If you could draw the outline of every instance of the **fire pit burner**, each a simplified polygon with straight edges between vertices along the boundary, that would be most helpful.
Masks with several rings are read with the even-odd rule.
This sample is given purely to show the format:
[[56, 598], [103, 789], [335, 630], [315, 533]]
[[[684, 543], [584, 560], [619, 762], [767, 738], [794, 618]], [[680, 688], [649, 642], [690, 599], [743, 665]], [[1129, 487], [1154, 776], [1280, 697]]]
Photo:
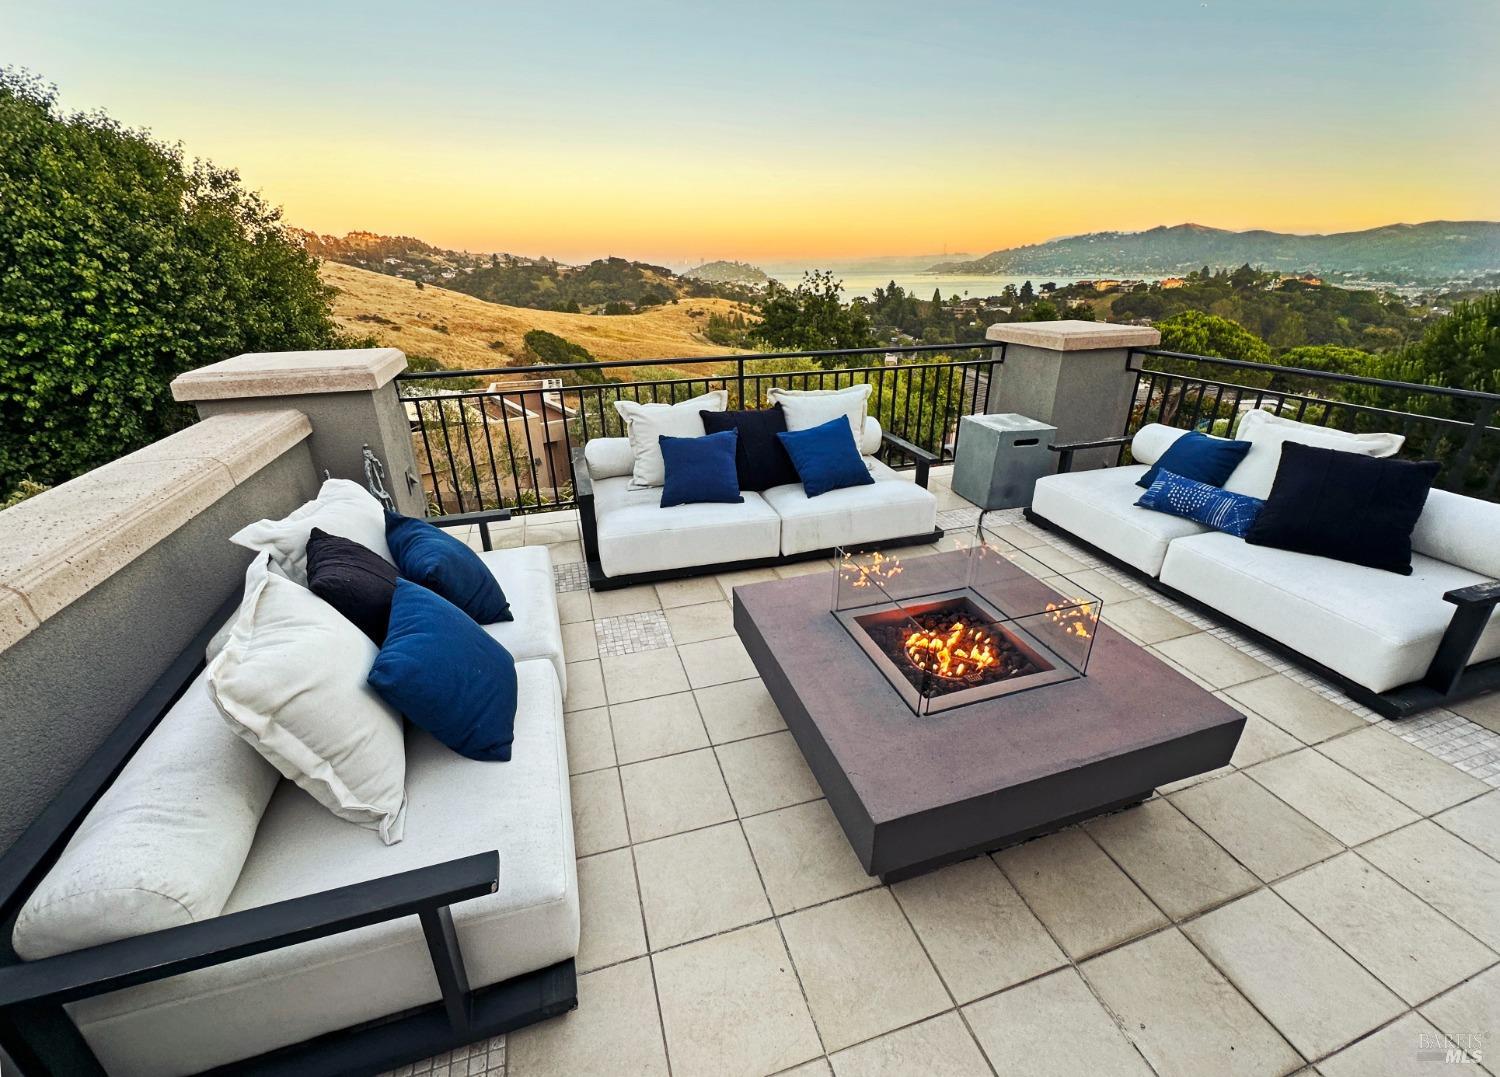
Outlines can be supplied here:
[[906, 617], [876, 614], [855, 618], [871, 639], [892, 659], [914, 687], [933, 695], [1037, 673], [1050, 666], [1043, 665], [1014, 642], [1005, 630], [966, 599], [956, 599], [919, 612], [906, 611]]

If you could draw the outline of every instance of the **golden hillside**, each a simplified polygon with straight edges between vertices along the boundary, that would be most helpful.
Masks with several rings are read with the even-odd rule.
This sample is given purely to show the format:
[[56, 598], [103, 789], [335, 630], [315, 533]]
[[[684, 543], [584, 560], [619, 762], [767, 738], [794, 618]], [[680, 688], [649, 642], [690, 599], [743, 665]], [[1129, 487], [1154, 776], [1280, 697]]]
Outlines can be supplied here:
[[742, 308], [724, 299], [687, 299], [631, 315], [596, 315], [568, 314], [494, 304], [464, 294], [430, 285], [420, 290], [410, 281], [325, 260], [319, 270], [325, 282], [338, 289], [332, 303], [335, 319], [346, 332], [375, 336], [381, 344], [433, 358], [452, 368], [480, 368], [525, 364], [524, 333], [541, 328], [584, 346], [600, 360], [721, 355], [732, 351], [709, 342], [701, 333], [710, 313], [729, 314]]

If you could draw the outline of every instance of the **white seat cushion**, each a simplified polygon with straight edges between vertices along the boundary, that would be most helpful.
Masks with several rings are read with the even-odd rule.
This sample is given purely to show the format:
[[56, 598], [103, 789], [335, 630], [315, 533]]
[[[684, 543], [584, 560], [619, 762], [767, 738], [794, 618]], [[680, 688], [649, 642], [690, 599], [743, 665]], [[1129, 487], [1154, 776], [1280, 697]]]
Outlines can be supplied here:
[[705, 503], [661, 508], [661, 488], [631, 489], [628, 478], [610, 478], [594, 482], [596, 529], [601, 567], [607, 577], [777, 556], [782, 521], [760, 494], [745, 490], [741, 504]]
[[218, 916], [234, 888], [259, 823], [281, 775], [223, 721], [207, 692], [205, 672], [192, 682], [88, 814], [58, 860], [21, 908], [11, 941], [18, 956], [32, 960]]
[[1045, 476], [1036, 482], [1031, 508], [1033, 512], [1099, 549], [1152, 576], [1159, 575], [1169, 544], [1176, 539], [1203, 533], [1209, 529], [1190, 520], [1138, 507], [1134, 503], [1144, 491], [1134, 483], [1148, 469], [1142, 464]]
[[484, 630], [501, 644], [518, 661], [541, 658], [552, 662], [565, 698], [567, 693], [566, 668], [550, 553], [546, 546], [523, 546], [514, 548], [482, 552], [478, 555], [495, 577], [509, 601], [513, 620], [484, 626]]
[[[1441, 598], [1446, 591], [1484, 581], [1484, 576], [1416, 553], [1411, 577], [1310, 555], [1250, 544], [1227, 534], [1211, 533], [1177, 540], [1169, 547], [1161, 575], [1161, 581], [1378, 693], [1419, 679], [1425, 674], [1455, 607]], [[1472, 662], [1500, 656], [1500, 616], [1494, 616], [1476, 648]]]
[[781, 518], [780, 552], [789, 555], [851, 544], [917, 535], [933, 531], [936, 525], [936, 499], [931, 493], [870, 456], [865, 461], [876, 481], [872, 484], [833, 490], [809, 499], [801, 483], [774, 487], [763, 492], [764, 499]]
[[[491, 850], [499, 850], [499, 892], [452, 906], [470, 984], [479, 988], [574, 957], [579, 939], [578, 897], [560, 691], [549, 661], [518, 662], [519, 697], [513, 759], [503, 763], [468, 761], [413, 727], [407, 737], [409, 808], [405, 842], [388, 847], [325, 811], [285, 782], [272, 799], [225, 912], [233, 912]], [[418, 920], [407, 917], [72, 1004], [69, 1008], [91, 1046], [112, 1076], [188, 1074], [437, 999], [438, 990]]]

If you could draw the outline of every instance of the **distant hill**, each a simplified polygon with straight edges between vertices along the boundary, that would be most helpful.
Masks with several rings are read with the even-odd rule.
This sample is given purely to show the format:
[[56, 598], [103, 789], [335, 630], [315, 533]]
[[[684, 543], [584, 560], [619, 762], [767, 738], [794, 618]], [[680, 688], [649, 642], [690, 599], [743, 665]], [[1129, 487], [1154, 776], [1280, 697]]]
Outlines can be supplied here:
[[626, 316], [571, 314], [493, 304], [440, 286], [417, 287], [410, 281], [326, 260], [319, 271], [323, 281], [336, 289], [332, 302], [336, 323], [351, 334], [374, 336], [381, 344], [399, 348], [411, 355], [427, 356], [450, 368], [485, 368], [525, 363], [524, 335], [531, 329], [542, 329], [587, 347], [599, 360], [721, 355], [731, 350], [711, 343], [704, 334], [711, 316], [732, 317], [742, 310], [737, 304], [717, 298], [689, 299]]
[[1237, 232], [1191, 224], [1157, 227], [1141, 232], [1099, 232], [995, 251], [971, 261], [945, 262], [930, 267], [944, 273], [1066, 275], [1180, 274], [1206, 265], [1215, 268], [1249, 265], [1287, 272], [1314, 272], [1342, 278], [1414, 283], [1462, 280], [1500, 269], [1500, 222], [1473, 221], [1461, 222], [1434, 221], [1415, 225], [1395, 224], [1361, 231], [1321, 235], [1300, 235], [1260, 230]]
[[718, 284], [735, 284], [750, 287], [764, 287], [771, 279], [763, 270], [756, 266], [743, 262], [735, 261], [715, 260], [684, 271], [680, 276]]

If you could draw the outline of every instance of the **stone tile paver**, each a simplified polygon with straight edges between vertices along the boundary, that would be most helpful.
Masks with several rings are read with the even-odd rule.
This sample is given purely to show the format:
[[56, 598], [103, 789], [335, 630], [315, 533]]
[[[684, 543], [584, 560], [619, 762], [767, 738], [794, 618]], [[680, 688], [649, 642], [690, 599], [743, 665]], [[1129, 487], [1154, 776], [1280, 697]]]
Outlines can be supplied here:
[[1496, 966], [1421, 1006], [1420, 1011], [1443, 1033], [1455, 1037], [1480, 1036], [1489, 1051], [1493, 1051], [1500, 1040], [1500, 966]]
[[1362, 856], [1493, 949], [1500, 950], [1500, 863], [1430, 821], [1424, 821], [1374, 840], [1360, 850]]
[[635, 763], [619, 768], [632, 840], [638, 843], [734, 819], [735, 813], [712, 749], [704, 749]]
[[826, 801], [820, 801], [789, 807], [744, 820], [743, 825], [771, 901], [777, 915], [876, 886], [878, 881], [865, 873]]
[[911, 1077], [917, 1073], [927, 1077], [991, 1077], [991, 1071], [980, 1050], [961, 1018], [950, 1012], [838, 1052], [831, 1059], [835, 1077]]
[[895, 884], [891, 888], [948, 988], [960, 1005], [1064, 965], [1068, 960], [993, 861], [982, 856]]
[[660, 605], [655, 588], [649, 584], [604, 591], [591, 591], [592, 615], [595, 620], [659, 609]]
[[676, 648], [667, 647], [620, 655], [606, 655], [600, 660], [608, 703], [615, 704], [687, 691], [689, 684]]
[[748, 654], [736, 635], [681, 645], [678, 649], [692, 688], [698, 689], [729, 682], [747, 679], [756, 676], [757, 672]]
[[603, 682], [600, 662], [596, 659], [566, 663], [568, 687], [564, 705], [566, 713], [605, 706], [607, 701]]
[[1177, 921], [1257, 888], [1260, 882], [1166, 799], [1154, 799], [1136, 807], [1088, 822], [1085, 828], [1104, 849], [1166, 914]]
[[506, 1058], [508, 1077], [576, 1077], [581, 1074], [606, 1073], [620, 1077], [667, 1077], [668, 1069], [649, 958], [642, 958], [578, 976], [578, 1007], [565, 1015], [515, 1031], [507, 1037]]
[[1071, 966], [967, 1006], [962, 1010], [997, 1074], [1047, 1077], [1152, 1077], [1152, 1070]]
[[1399, 1015], [1405, 1008], [1402, 1001], [1272, 891], [1263, 889], [1210, 912], [1181, 929], [1304, 1057], [1315, 1059], [1334, 1051]]
[[[766, 922], [653, 955], [666, 1040], [675, 1077], [758, 1077], [805, 1062], [824, 1053], [777, 926]], [[615, 1073], [608, 1068], [577, 1073]]]
[[635, 845], [634, 849], [647, 930], [652, 951], [658, 950], [769, 918], [771, 913], [754, 860], [737, 821]]
[[1294, 1069], [1303, 1061], [1293, 1048], [1181, 933], [1174, 929], [1145, 937], [1083, 963], [1082, 972], [1109, 1009], [1119, 1018], [1122, 1027], [1161, 1077], [1194, 1077], [1205, 1074], [1282, 1074]]
[[630, 840], [617, 769], [610, 768], [573, 776], [570, 780], [575, 849], [576, 854], [581, 857], [628, 845]]
[[1313, 749], [1303, 750], [1262, 763], [1244, 772], [1250, 777], [1340, 841], [1354, 845], [1415, 821], [1417, 814], [1376, 787]]
[[694, 695], [711, 740], [715, 745], [786, 728], [778, 710], [759, 677], [695, 690]]
[[1334, 838], [1241, 773], [1231, 775], [1198, 784], [1171, 795], [1169, 800], [1241, 863], [1267, 882], [1339, 853], [1342, 847]]
[[1317, 750], [1422, 815], [1430, 815], [1485, 793], [1490, 789], [1485, 783], [1464, 773], [1378, 727], [1367, 728], [1322, 743]]
[[1071, 957], [1078, 959], [1167, 924], [1167, 919], [1081, 829], [1064, 831], [996, 853], [996, 862], [1032, 909]]
[[577, 863], [581, 924], [579, 952], [576, 959], [578, 972], [585, 972], [646, 954], [647, 947], [636, 880], [635, 867], [630, 849], [623, 848], [580, 859]]
[[1495, 953], [1351, 851], [1275, 884], [1275, 890], [1307, 919], [1411, 1005], [1417, 1005], [1500, 960]]
[[[1408, 1013], [1385, 1028], [1317, 1063], [1321, 1077], [1410, 1077], [1430, 1069], [1450, 1069], [1443, 1061], [1442, 1036], [1432, 1024], [1417, 1013]], [[1478, 1067], [1455, 1064], [1451, 1067], [1459, 1072], [1475, 1071]], [[1438, 1057], [1426, 1057], [1428, 1051], [1437, 1051]]]
[[1143, 597], [1115, 604], [1105, 603], [1101, 617], [1109, 624], [1119, 628], [1143, 643], [1149, 645], [1196, 633], [1198, 629], [1160, 606], [1149, 598]]
[[665, 611], [665, 616], [675, 642], [680, 645], [733, 635], [732, 610], [728, 603], [721, 600], [711, 602], [670, 608]]
[[782, 731], [717, 746], [715, 750], [737, 811], [741, 818], [820, 798], [823, 794], [790, 732]]
[[661, 582], [655, 585], [657, 601], [662, 608], [680, 607], [710, 602], [722, 601], [723, 596], [716, 580], [710, 576]]
[[1483, 796], [1472, 800], [1434, 816], [1434, 821], [1452, 833], [1456, 834], [1494, 858], [1500, 861], [1500, 791], [1493, 791]]
[[784, 916], [780, 923], [824, 1044], [829, 1053], [938, 1013], [951, 1006], [950, 998], [889, 890], [882, 888]]
[[1156, 643], [1153, 649], [1216, 689], [1223, 689], [1264, 676], [1269, 671], [1265, 665], [1215, 636], [1201, 632]]
[[706, 747], [710, 744], [694, 698], [689, 691], [612, 705], [610, 714], [615, 746], [619, 763], [623, 765]]
[[[1303, 746], [1302, 742], [1277, 726], [1243, 707], [1239, 707], [1245, 714], [1246, 722], [1231, 760], [1232, 767], [1243, 769], [1272, 758], [1297, 750]], [[1232, 705], [1236, 705], [1233, 700], [1228, 700]]]
[[1283, 675], [1277, 674], [1233, 686], [1226, 691], [1227, 695], [1306, 743], [1316, 743], [1344, 732], [1364, 727], [1366, 723], [1352, 712]]
[[570, 773], [576, 774], [615, 766], [617, 762], [608, 708], [603, 707], [567, 713], [564, 726]]

